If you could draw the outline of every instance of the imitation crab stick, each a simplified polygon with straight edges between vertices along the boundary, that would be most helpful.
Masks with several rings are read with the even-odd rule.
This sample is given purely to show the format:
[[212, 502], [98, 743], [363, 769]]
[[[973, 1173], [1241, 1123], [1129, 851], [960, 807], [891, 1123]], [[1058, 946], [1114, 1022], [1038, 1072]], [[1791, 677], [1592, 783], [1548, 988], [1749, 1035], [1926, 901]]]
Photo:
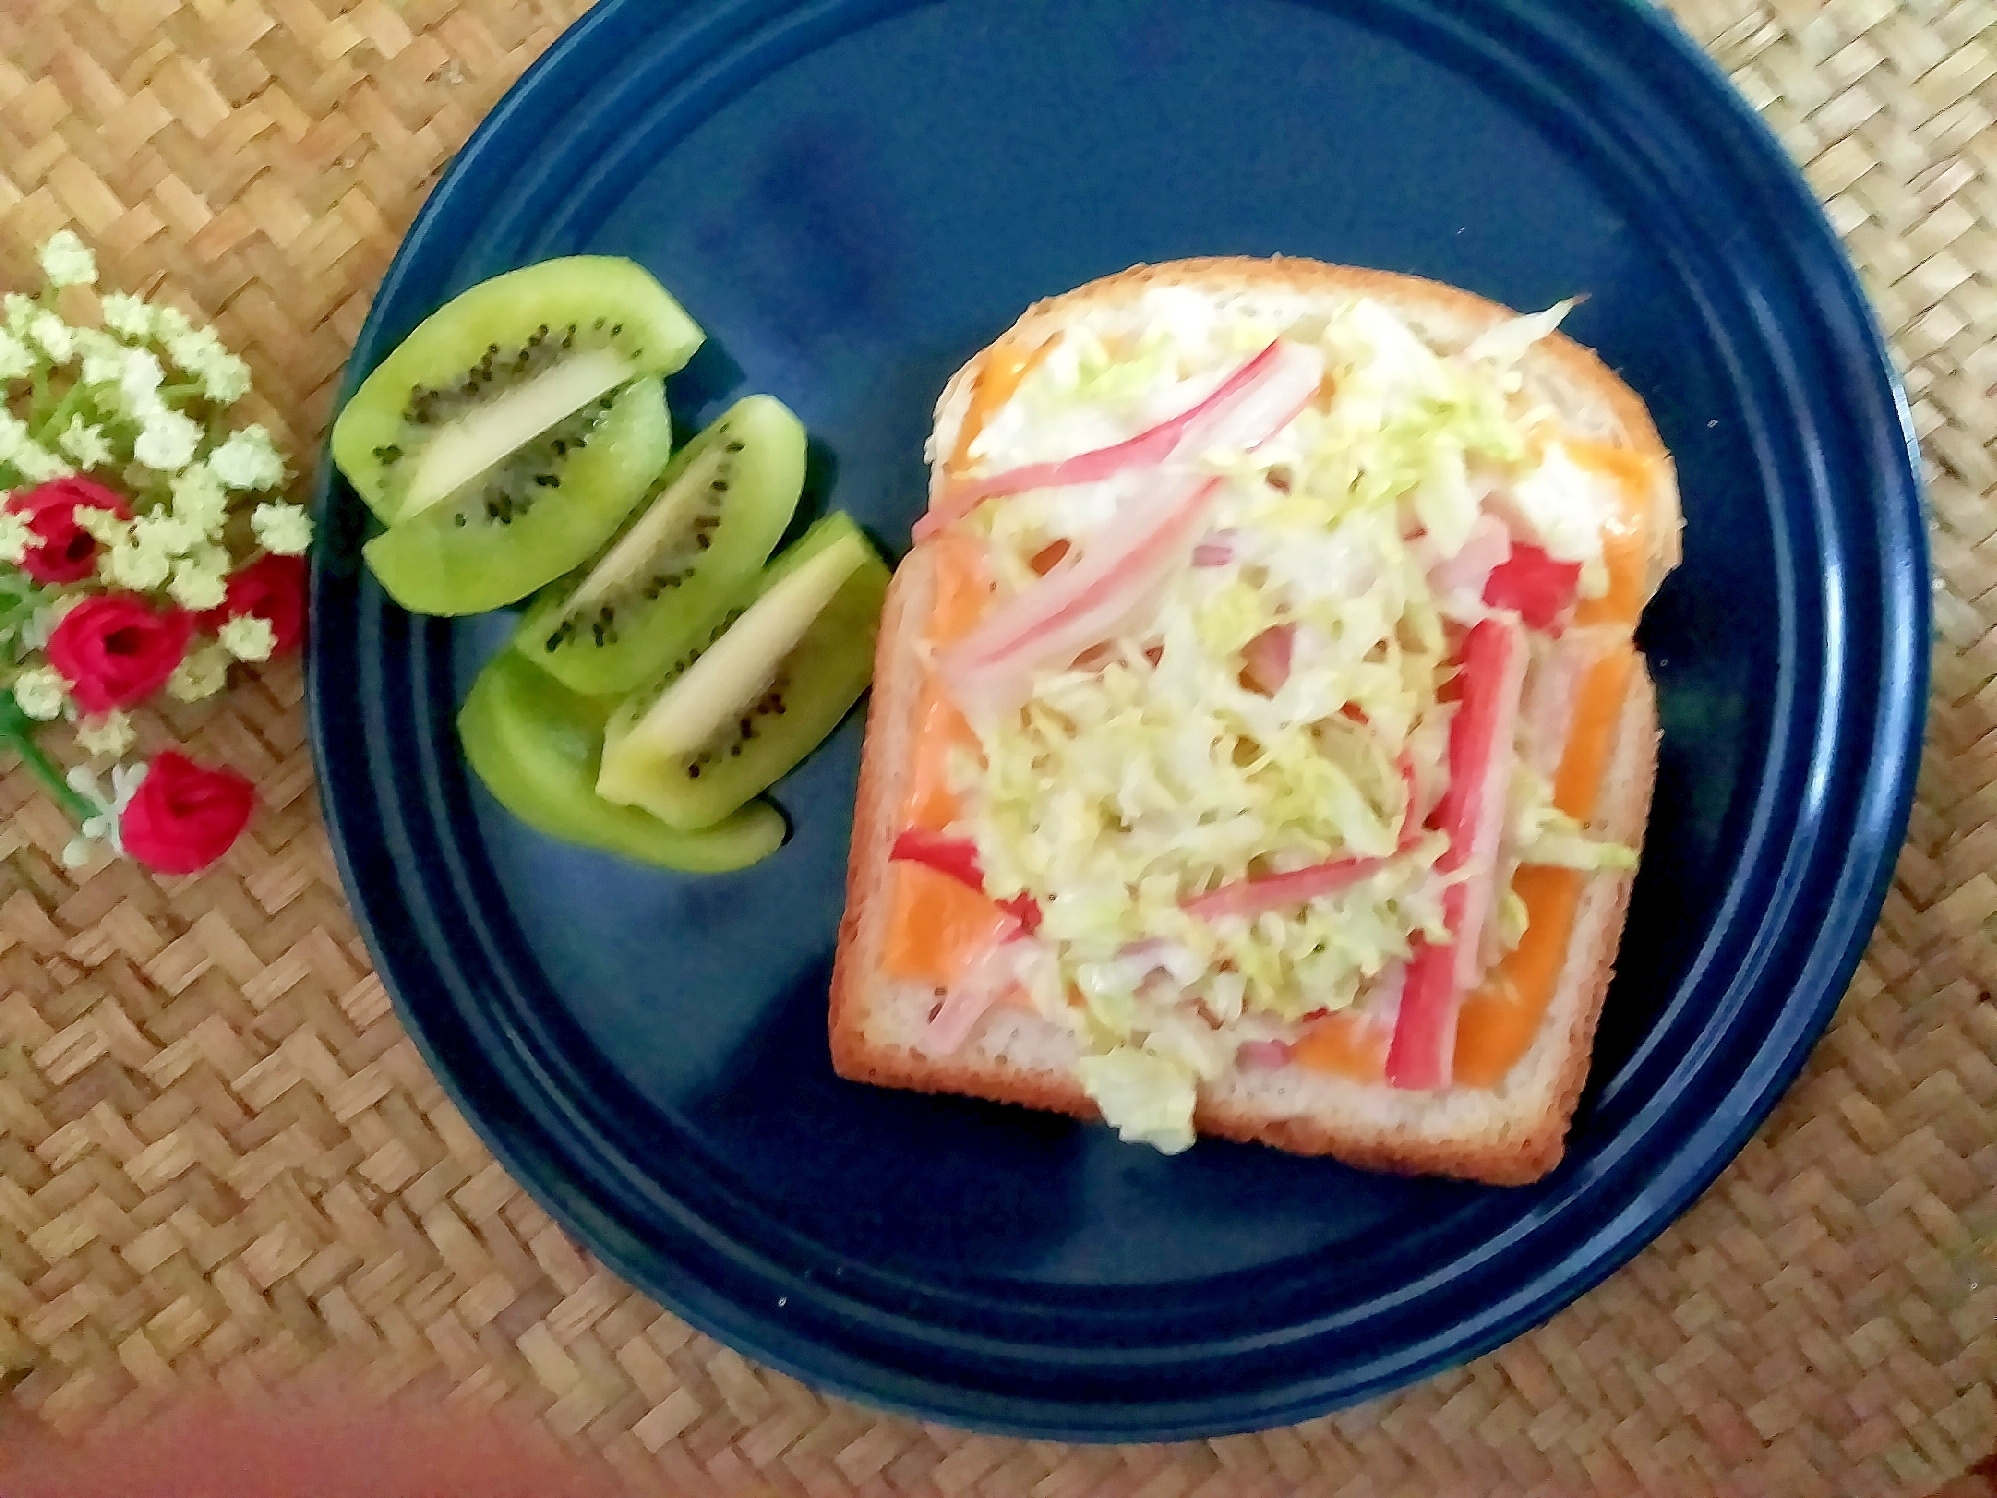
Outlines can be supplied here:
[[[1455, 1076], [1460, 1085], [1491, 1087], [1523, 1056], [1543, 1023], [1568, 953], [1586, 876], [1572, 869], [1528, 865], [1519, 869], [1512, 887], [1526, 908], [1527, 924], [1518, 946], [1502, 958], [1494, 972], [1464, 1002], [1458, 1019]], [[1556, 808], [1584, 823], [1594, 814], [1606, 776], [1618, 724], [1636, 666], [1635, 652], [1625, 644], [1611, 648], [1589, 667], [1579, 689], [1569, 736], [1554, 784], [1553, 801]]]
[[1277, 339], [1235, 371], [1201, 402], [1121, 443], [1051, 462], [1037, 463], [978, 478], [952, 481], [912, 532], [918, 541], [954, 523], [986, 500], [1037, 489], [1099, 482], [1133, 470], [1157, 467], [1184, 450], [1194, 452], [1217, 446], [1250, 450], [1289, 424], [1316, 394], [1322, 378], [1322, 360], [1312, 349]]
[[1437, 865], [1441, 874], [1461, 876], [1444, 893], [1450, 944], [1429, 943], [1417, 937], [1386, 1064], [1386, 1080], [1398, 1089], [1433, 1090], [1451, 1085], [1458, 994], [1473, 972], [1483, 926], [1495, 901], [1497, 844], [1502, 831], [1527, 650], [1523, 628], [1502, 615], [1479, 622], [1465, 636], [1460, 677], [1462, 697], [1451, 724], [1448, 753], [1450, 782], [1437, 816], [1450, 844]]

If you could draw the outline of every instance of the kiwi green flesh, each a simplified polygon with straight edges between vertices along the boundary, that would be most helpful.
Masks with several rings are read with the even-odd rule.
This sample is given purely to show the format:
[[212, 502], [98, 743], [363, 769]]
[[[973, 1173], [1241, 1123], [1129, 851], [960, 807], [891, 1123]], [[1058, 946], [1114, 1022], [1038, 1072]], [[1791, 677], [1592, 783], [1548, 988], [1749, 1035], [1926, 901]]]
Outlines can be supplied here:
[[[342, 409], [332, 432], [334, 461], [377, 516], [392, 525], [409, 506], [416, 476], [439, 435], [459, 429], [494, 402], [539, 382], [585, 354], [601, 354], [593, 379], [576, 381], [574, 392], [606, 379], [610, 359], [622, 362], [622, 379], [668, 374], [684, 365], [705, 335], [649, 273], [633, 262], [615, 257], [579, 256], [547, 261], [479, 283], [432, 314], [369, 375]], [[538, 434], [530, 420], [511, 431], [486, 431], [477, 442], [455, 439], [461, 455], [437, 471], [447, 477], [482, 455], [490, 464]], [[417, 497], [432, 504], [455, 489], [427, 479]], [[577, 393], [572, 410], [594, 397]], [[530, 403], [545, 416], [539, 395]]]
[[[715, 824], [790, 771], [833, 731], [864, 692], [871, 678], [876, 638], [889, 575], [879, 558], [856, 536], [838, 547], [859, 546], [865, 549], [784, 654], [756, 661], [737, 659], [733, 693], [718, 728], [691, 751], [679, 747], [690, 735], [672, 728], [675, 704], [684, 700], [700, 722], [711, 721], [711, 703], [702, 700], [712, 684], [695, 681], [695, 672], [726, 649], [730, 638], [750, 622], [747, 614], [675, 683], [653, 699], [643, 692], [621, 705], [608, 724], [598, 790], [606, 799], [641, 808], [670, 825], [691, 829]], [[819, 573], [802, 565], [790, 573], [800, 586]]]
[[571, 569], [599, 548], [641, 498], [670, 451], [671, 427], [659, 381], [641, 377], [609, 398], [608, 407], [574, 415], [447, 501], [391, 527], [362, 548], [368, 564], [393, 599], [412, 612], [449, 615], [476, 613], [514, 603]]
[[475, 406], [436, 429], [421, 446], [398, 519], [405, 519], [446, 498], [577, 411], [582, 410], [635, 375], [631, 361], [613, 349], [585, 350]]
[[699, 872], [717, 872], [746, 866], [769, 854], [785, 840], [782, 814], [769, 802], [753, 802], [703, 832], [678, 831], [640, 810], [608, 804], [594, 792], [606, 708], [563, 687], [512, 652], [501, 651], [479, 675], [458, 717], [461, 742], [474, 772], [503, 807], [542, 833], [661, 867]]
[[614, 731], [621, 735], [627, 728], [645, 718], [654, 704], [741, 618], [748, 608], [825, 550], [856, 542], [871, 554], [871, 543], [844, 512], [834, 512], [813, 523], [800, 538], [766, 566], [746, 590], [736, 596], [697, 633], [684, 650], [661, 671], [621, 698], [611, 720]]
[[[445, 509], [453, 526], [517, 523], [541, 501], [561, 502], [565, 470], [600, 438], [615, 398], [607, 397], [563, 418], [537, 439], [515, 451], [451, 495]], [[398, 525], [408, 525], [414, 517], [405, 515]]]
[[689, 756], [709, 744], [764, 690], [846, 579], [867, 556], [863, 543], [850, 539], [827, 549], [762, 596], [735, 622], [647, 712], [633, 729], [661, 753]]
[[650, 499], [579, 577], [557, 585], [528, 612], [514, 639], [516, 648], [570, 687], [591, 694], [616, 695], [657, 677], [688, 651], [704, 645], [718, 619], [753, 590], [759, 571], [790, 522], [802, 490], [806, 433], [781, 402], [759, 394], [740, 401], [693, 438], [667, 468]]
[[726, 446], [712, 446], [664, 488], [656, 500], [641, 508], [638, 516], [588, 572], [564, 608], [564, 625], [595, 615], [611, 600], [656, 592], [668, 583], [676, 583], [695, 555], [711, 546], [710, 534], [718, 523], [719, 495], [726, 493]]

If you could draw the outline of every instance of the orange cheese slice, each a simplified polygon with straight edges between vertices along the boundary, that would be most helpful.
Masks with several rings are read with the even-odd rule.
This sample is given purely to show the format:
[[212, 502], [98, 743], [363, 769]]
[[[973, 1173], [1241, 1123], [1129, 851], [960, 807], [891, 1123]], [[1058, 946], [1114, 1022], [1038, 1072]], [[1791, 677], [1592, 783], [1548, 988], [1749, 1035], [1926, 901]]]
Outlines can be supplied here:
[[940, 988], [949, 986], [970, 962], [1016, 925], [1016, 919], [979, 891], [924, 864], [898, 860], [889, 865], [889, 914], [881, 967], [893, 979], [922, 982]]
[[[956, 750], [978, 751], [975, 735], [931, 670], [926, 681], [918, 711], [913, 760], [899, 826], [940, 831], [957, 817], [957, 800], [950, 787], [949, 767]], [[934, 593], [924, 636], [932, 648], [944, 647], [968, 633], [983, 615], [991, 595], [982, 550], [974, 540], [946, 533], [923, 544], [931, 548]]]
[[1393, 1026], [1350, 1011], [1339, 1011], [1313, 1021], [1292, 1049], [1292, 1059], [1308, 1068], [1365, 1082], [1378, 1082], [1382, 1079]]
[[924, 687], [908, 787], [899, 826], [939, 832], [958, 816], [958, 801], [950, 783], [950, 765], [955, 752], [961, 748], [976, 753], [978, 746], [975, 736], [949, 696], [932, 680]]
[[[1526, 907], [1527, 926], [1518, 946], [1506, 954], [1479, 989], [1467, 996], [1459, 1013], [1454, 1071], [1458, 1086], [1493, 1087], [1526, 1052], [1543, 1023], [1567, 956], [1586, 876], [1565, 868], [1529, 865], [1519, 869], [1512, 886]], [[1636, 663], [1634, 648], [1620, 644], [1595, 661], [1581, 679], [1568, 740], [1554, 782], [1553, 803], [1559, 810], [1585, 823], [1593, 815]]]
[[[970, 958], [982, 951], [1006, 917], [996, 904], [958, 881], [923, 867], [900, 862], [889, 867], [893, 886], [886, 933], [884, 964], [892, 974], [947, 986]], [[939, 832], [957, 818], [959, 806], [950, 784], [950, 764], [957, 750], [979, 751], [976, 736], [931, 670], [920, 699], [909, 780], [897, 827]], [[973, 628], [986, 610], [991, 594], [982, 548], [970, 538], [944, 533], [924, 543], [932, 555], [933, 598], [924, 636], [933, 649], [950, 644]]]
[[1614, 738], [1636, 667], [1636, 650], [1626, 642], [1618, 642], [1591, 664], [1579, 683], [1567, 741], [1553, 782], [1552, 799], [1556, 809], [1584, 823], [1592, 818], [1614, 744]]
[[1612, 624], [1633, 628], [1643, 607], [1650, 544], [1649, 513], [1654, 480], [1652, 460], [1633, 450], [1569, 437], [1561, 443], [1575, 465], [1611, 480], [1620, 506], [1605, 526], [1603, 538], [1608, 587], [1603, 596], [1578, 600], [1574, 621], [1577, 626]]
[[930, 551], [934, 593], [925, 636], [932, 647], [941, 648], [963, 637], [980, 621], [989, 605], [993, 592], [982, 546], [971, 537], [945, 532], [923, 543]]
[[945, 476], [954, 478], [962, 475], [970, 465], [970, 449], [992, 414], [1012, 398], [1024, 377], [1044, 359], [1058, 340], [1058, 334], [1028, 349], [1008, 341], [991, 350], [973, 381], [969, 403], [959, 428], [954, 449], [944, 466]]

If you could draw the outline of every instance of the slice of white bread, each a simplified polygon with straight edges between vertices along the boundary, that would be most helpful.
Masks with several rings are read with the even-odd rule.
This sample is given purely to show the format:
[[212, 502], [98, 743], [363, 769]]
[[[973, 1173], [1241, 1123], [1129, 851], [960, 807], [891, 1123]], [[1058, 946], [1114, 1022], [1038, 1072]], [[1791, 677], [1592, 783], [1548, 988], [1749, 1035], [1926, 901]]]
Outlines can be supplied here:
[[[1596, 1024], [1610, 979], [1633, 875], [1590, 876], [1553, 1002], [1533, 1045], [1495, 1088], [1406, 1093], [1292, 1065], [1230, 1074], [1201, 1088], [1197, 1132], [1342, 1159], [1367, 1168], [1451, 1175], [1506, 1185], [1534, 1180], [1557, 1164], [1587, 1071]], [[890, 857], [912, 757], [924, 672], [917, 645], [932, 603], [930, 553], [918, 545], [895, 572], [881, 628], [829, 1017], [831, 1055], [840, 1076], [877, 1085], [962, 1094], [1093, 1118], [1097, 1111], [1074, 1077], [1077, 1043], [1067, 1027], [1013, 1004], [995, 1007], [957, 1051], [941, 1054], [927, 1039], [927, 1025], [941, 995], [924, 985], [893, 981], [882, 972]], [[1133, 269], [1034, 306], [1005, 337], [1028, 347], [1064, 327], [1127, 318], [1146, 287], [1187, 287], [1282, 326], [1360, 294], [1392, 305], [1434, 348], [1452, 352], [1513, 313], [1462, 291], [1414, 278], [1298, 260], [1209, 259]], [[1679, 508], [1671, 464], [1641, 401], [1591, 353], [1557, 333], [1532, 346], [1521, 367], [1528, 389], [1558, 411], [1569, 429], [1594, 440], [1628, 447], [1655, 461], [1650, 591], [1678, 559]], [[1640, 848], [1654, 784], [1658, 733], [1653, 685], [1640, 667], [1622, 709], [1592, 832]], [[989, 348], [958, 372], [941, 396], [931, 447], [939, 475]]]

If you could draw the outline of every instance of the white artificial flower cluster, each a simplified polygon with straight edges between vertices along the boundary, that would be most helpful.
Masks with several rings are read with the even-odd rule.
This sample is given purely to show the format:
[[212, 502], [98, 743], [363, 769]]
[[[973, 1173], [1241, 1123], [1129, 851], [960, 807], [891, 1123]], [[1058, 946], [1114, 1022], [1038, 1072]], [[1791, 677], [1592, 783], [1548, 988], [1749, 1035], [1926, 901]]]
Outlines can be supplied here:
[[[46, 299], [11, 293], [0, 299], [0, 384], [67, 374], [71, 386], [49, 420], [35, 428], [13, 413], [0, 389], [0, 489], [97, 472], [124, 478], [127, 462], [157, 476], [148, 499], [170, 505], [171, 523], [146, 528], [146, 514], [114, 538], [91, 531], [106, 543], [100, 566], [104, 582], [139, 591], [165, 589], [186, 608], [214, 608], [230, 559], [219, 543], [233, 494], [265, 495], [284, 485], [287, 469], [266, 428], [253, 424], [213, 439], [214, 422], [199, 419], [186, 405], [198, 397], [218, 415], [242, 400], [251, 389], [250, 370], [210, 328], [197, 325], [176, 308], [114, 291], [99, 298], [101, 326], [71, 326]], [[250, 531], [263, 550], [302, 555], [311, 545], [312, 521], [302, 506], [271, 497], [255, 504]], [[96, 283], [96, 260], [74, 233], [63, 230], [45, 244], [39, 258], [52, 290]], [[0, 523], [0, 561], [17, 561], [30, 540]]]
[[284, 466], [266, 430], [261, 425], [253, 425], [234, 433], [209, 456], [208, 463], [216, 478], [228, 489], [240, 491], [264, 491], [277, 487], [284, 479]]
[[117, 758], [127, 752], [136, 740], [130, 719], [123, 711], [113, 710], [104, 716], [79, 723], [76, 734], [76, 743], [85, 753], [95, 757]]
[[8, 329], [0, 327], [0, 380], [12, 380], [31, 377], [38, 360], [25, 343]]
[[20, 564], [34, 539], [33, 533], [25, 520], [16, 515], [0, 509], [0, 563], [16, 566]]
[[68, 694], [67, 683], [53, 667], [41, 666], [22, 671], [12, 683], [13, 695], [22, 712], [36, 721], [50, 721], [62, 715]]
[[313, 533], [311, 520], [298, 505], [279, 503], [264, 503], [257, 506], [252, 514], [252, 532], [266, 551], [281, 555], [303, 555], [309, 547]]
[[190, 703], [200, 701], [219, 692], [226, 683], [229, 668], [235, 657], [224, 644], [218, 642], [196, 647], [189, 652], [168, 680], [166, 690], [175, 700]]
[[110, 770], [108, 790], [101, 786], [97, 774], [84, 767], [71, 768], [66, 778], [69, 788], [95, 809], [94, 813], [82, 822], [77, 835], [62, 849], [61, 860], [66, 867], [77, 868], [88, 862], [100, 845], [115, 854], [123, 852], [120, 832], [123, 815], [149, 770], [149, 765], [119, 765]]
[[225, 407], [233, 404], [247, 394], [250, 387], [250, 373], [246, 363], [228, 351], [210, 328], [191, 328], [186, 332], [172, 334], [163, 340], [168, 354], [178, 369], [197, 378], [204, 394], [210, 401]]
[[[0, 294], [0, 500], [54, 480], [86, 476], [118, 496], [128, 514], [78, 502], [68, 514], [97, 544], [92, 575], [75, 582], [38, 581], [30, 553], [43, 542], [25, 516], [0, 507], [0, 702], [10, 692], [20, 720], [75, 723], [75, 747], [92, 758], [119, 759], [134, 748], [134, 723], [123, 711], [85, 716], [44, 653], [56, 621], [81, 597], [111, 589], [154, 595], [192, 613], [210, 614], [227, 604], [230, 576], [257, 554], [303, 556], [314, 538], [310, 514], [282, 496], [288, 470], [269, 431], [259, 423], [232, 427], [226, 414], [251, 394], [251, 370], [215, 333], [176, 308], [120, 292], [63, 294], [98, 282], [96, 259], [76, 234], [63, 230], [43, 245], [39, 257], [47, 288], [43, 295]], [[269, 621], [244, 613], [215, 623], [213, 636], [194, 641], [165, 684], [168, 697], [190, 704], [225, 688], [232, 663], [266, 661], [276, 645]], [[143, 771], [120, 768], [106, 793], [88, 771], [70, 771], [67, 786], [97, 809], [64, 857], [79, 862], [99, 843], [117, 849], [117, 822]], [[95, 318], [73, 311], [95, 305]]]
[[275, 645], [275, 632], [269, 621], [255, 614], [241, 614], [227, 620], [217, 634], [218, 643], [234, 658], [248, 662], [261, 662], [269, 657]]
[[101, 427], [87, 423], [80, 414], [73, 414], [67, 426], [57, 436], [57, 446], [63, 455], [72, 460], [82, 469], [106, 467], [112, 462], [114, 454], [110, 443]]
[[73, 231], [63, 230], [53, 235], [42, 247], [38, 259], [51, 286], [59, 289], [71, 285], [92, 285], [97, 280], [97, 268], [94, 256]]
[[209, 469], [199, 464], [186, 467], [171, 480], [169, 504], [126, 520], [102, 509], [78, 508], [75, 521], [100, 544], [99, 575], [116, 587], [141, 592], [163, 589], [181, 607], [200, 613], [220, 606], [224, 601], [232, 558], [223, 540], [228, 514], [227, 496]]
[[38, 442], [27, 424], [0, 405], [0, 469], [10, 468], [30, 485], [70, 476], [75, 469]]

